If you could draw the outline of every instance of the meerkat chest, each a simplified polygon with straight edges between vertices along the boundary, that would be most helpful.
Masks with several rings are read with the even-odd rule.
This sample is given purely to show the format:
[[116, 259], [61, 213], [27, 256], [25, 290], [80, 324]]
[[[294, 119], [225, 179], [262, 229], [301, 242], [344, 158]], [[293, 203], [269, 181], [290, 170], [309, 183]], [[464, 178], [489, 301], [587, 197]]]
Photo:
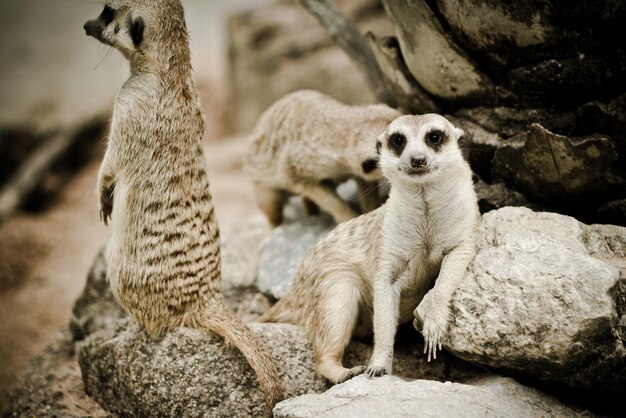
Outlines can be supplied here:
[[386, 215], [383, 226], [383, 252], [389, 256], [395, 258], [402, 271], [403, 282], [411, 282], [436, 275], [444, 256], [460, 242], [464, 236], [462, 222], [456, 215], [460, 212], [447, 205], [439, 205], [434, 202], [420, 199], [404, 205], [400, 204], [390, 205], [390, 211]]

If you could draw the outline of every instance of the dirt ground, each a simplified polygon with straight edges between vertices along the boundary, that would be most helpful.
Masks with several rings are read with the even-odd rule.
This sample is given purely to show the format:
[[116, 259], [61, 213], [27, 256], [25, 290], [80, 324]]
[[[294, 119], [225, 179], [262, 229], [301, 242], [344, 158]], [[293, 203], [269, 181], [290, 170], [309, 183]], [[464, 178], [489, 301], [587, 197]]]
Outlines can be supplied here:
[[[0, 411], [4, 409], [7, 393], [20, 369], [24, 367], [30, 358], [45, 347], [48, 342], [69, 319], [73, 303], [82, 290], [88, 269], [97, 251], [108, 238], [109, 229], [99, 222], [94, 191], [100, 161], [92, 161], [67, 186], [51, 209], [41, 214], [20, 214], [0, 227], [0, 269], [5, 280], [0, 283]], [[218, 222], [226, 223], [253, 216], [262, 216], [254, 203], [252, 186], [241, 170], [242, 155], [245, 151], [246, 140], [244, 136], [207, 140], [206, 149], [211, 186]]]

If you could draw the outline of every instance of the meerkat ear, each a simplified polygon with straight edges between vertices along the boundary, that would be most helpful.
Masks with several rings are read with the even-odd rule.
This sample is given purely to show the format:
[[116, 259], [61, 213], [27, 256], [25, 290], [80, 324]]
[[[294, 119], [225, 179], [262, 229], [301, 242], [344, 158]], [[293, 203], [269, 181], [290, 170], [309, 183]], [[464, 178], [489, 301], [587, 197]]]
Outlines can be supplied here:
[[454, 133], [457, 144], [464, 158], [467, 160], [469, 151], [467, 147], [466, 141], [466, 137], [465, 132], [461, 129], [455, 127], [454, 129]]
[[132, 22], [130, 26], [130, 34], [132, 39], [135, 46], [138, 46], [141, 42], [143, 38], [144, 28], [144, 20], [140, 17], [136, 17]]
[[455, 137], [456, 140], [458, 141], [462, 140], [465, 135], [464, 131], [461, 129], [454, 127], [453, 130]]

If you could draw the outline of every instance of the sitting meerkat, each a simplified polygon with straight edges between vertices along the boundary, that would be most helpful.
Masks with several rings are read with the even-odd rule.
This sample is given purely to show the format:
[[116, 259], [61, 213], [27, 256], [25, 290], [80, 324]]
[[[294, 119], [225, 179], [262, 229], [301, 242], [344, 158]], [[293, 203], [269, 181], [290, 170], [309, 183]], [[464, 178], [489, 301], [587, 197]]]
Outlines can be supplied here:
[[350, 178], [356, 180], [359, 196], [359, 202], [363, 212], [368, 212], [380, 206], [376, 183], [381, 177], [376, 146], [376, 138], [392, 120], [400, 116], [399, 112], [385, 105], [348, 106], [316, 91], [304, 90], [292, 93], [278, 100], [263, 113], [251, 135], [251, 142], [245, 161], [245, 170], [253, 180], [258, 203], [274, 227], [282, 222], [283, 207], [290, 195], [301, 195], [305, 200], [305, 208], [314, 211], [317, 206], [331, 214], [338, 224], [358, 215], [336, 192], [336, 186]]
[[224, 337], [241, 351], [257, 374], [262, 389], [271, 405], [282, 398], [282, 384], [272, 357], [263, 342], [226, 307], [221, 291], [219, 231], [214, 214], [202, 145], [205, 124], [192, 76], [188, 38], [182, 5], [179, 0], [107, 0], [101, 15], [83, 25], [87, 35], [116, 48], [129, 60], [131, 74], [116, 98], [106, 152], [100, 170], [97, 187], [101, 217], [106, 222], [112, 219], [112, 235], [106, 250], [107, 277], [111, 290], [120, 304], [153, 338], [158, 339], [174, 327], [187, 326], [214, 332]]
[[[366, 370], [370, 376], [391, 373], [395, 335], [398, 323], [415, 317], [414, 325], [423, 333], [428, 360], [435, 355], [447, 328], [450, 317], [450, 300], [474, 255], [479, 218], [479, 212], [470, 169], [457, 144], [462, 132], [440, 115], [429, 114], [420, 116], [402, 116], [394, 120], [379, 138], [381, 144], [380, 167], [391, 184], [390, 198], [378, 209], [339, 225], [310, 250], [301, 264], [292, 288], [261, 319], [270, 322], [290, 322], [304, 327], [316, 351], [318, 372], [333, 383], [342, 382]], [[365, 336], [373, 331], [374, 335], [374, 348], [368, 367], [360, 366], [349, 369], [342, 366], [343, 353], [352, 336]]]

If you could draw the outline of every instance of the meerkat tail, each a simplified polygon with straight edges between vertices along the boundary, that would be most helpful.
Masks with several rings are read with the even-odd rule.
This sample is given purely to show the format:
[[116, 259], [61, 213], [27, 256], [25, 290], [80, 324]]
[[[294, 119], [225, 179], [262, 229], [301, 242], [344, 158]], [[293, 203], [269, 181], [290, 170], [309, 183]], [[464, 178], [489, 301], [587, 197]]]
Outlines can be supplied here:
[[226, 342], [234, 345], [244, 356], [257, 375], [261, 388], [265, 395], [270, 408], [283, 399], [283, 385], [273, 358], [268, 349], [258, 336], [237, 317], [221, 300], [217, 304], [206, 311], [207, 315], [202, 315], [196, 320], [199, 327], [215, 333], [225, 338]]

